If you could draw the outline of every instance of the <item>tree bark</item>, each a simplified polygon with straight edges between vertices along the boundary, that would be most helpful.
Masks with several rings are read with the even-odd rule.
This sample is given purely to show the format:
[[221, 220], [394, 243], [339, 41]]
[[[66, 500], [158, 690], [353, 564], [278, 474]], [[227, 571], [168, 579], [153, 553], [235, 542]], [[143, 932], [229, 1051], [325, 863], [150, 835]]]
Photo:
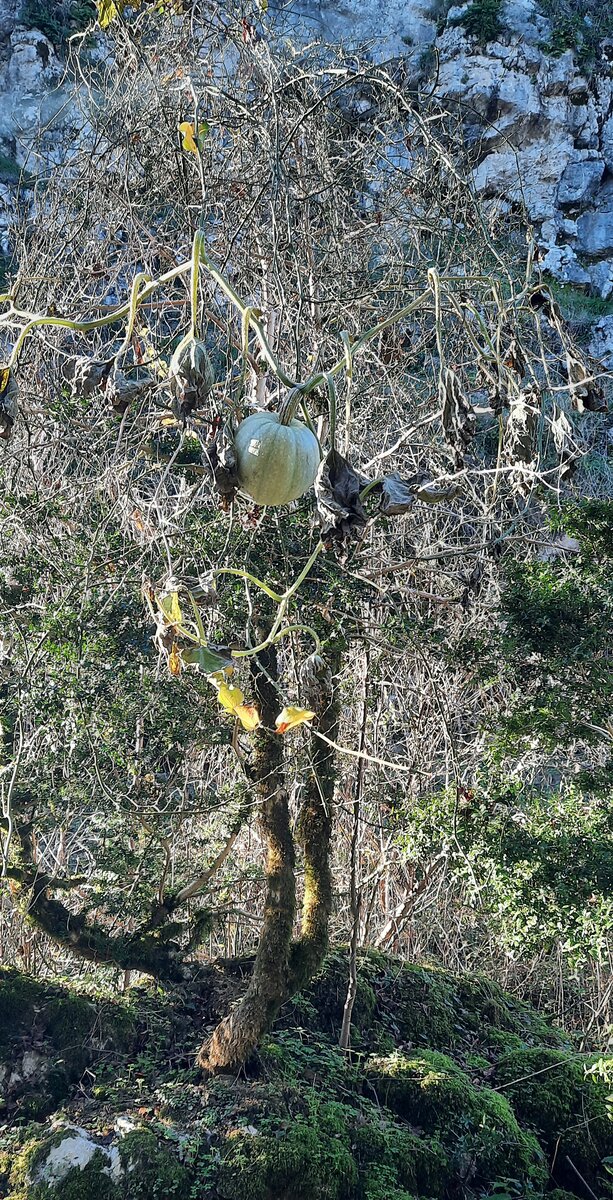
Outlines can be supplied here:
[[304, 890], [300, 937], [291, 950], [291, 984], [293, 992], [301, 990], [321, 966], [328, 947], [328, 935], [333, 896], [330, 853], [333, 824], [333, 805], [337, 774], [334, 749], [316, 735], [318, 731], [332, 741], [337, 741], [340, 706], [335, 682], [340, 668], [340, 650], [336, 649], [328, 657], [328, 664], [314, 669], [304, 681], [305, 703], [316, 712], [317, 725], [311, 736], [311, 766], [307, 780], [305, 798], [299, 821], [298, 832], [304, 859]]
[[198, 1054], [197, 1063], [207, 1072], [230, 1071], [243, 1063], [253, 1051], [264, 1032], [270, 1027], [282, 1004], [290, 994], [289, 956], [295, 909], [295, 850], [290, 824], [288, 799], [284, 784], [282, 739], [273, 732], [275, 719], [280, 707], [276, 688], [277, 672], [276, 650], [273, 645], [253, 660], [252, 675], [262, 723], [254, 735], [254, 752], [249, 772], [259, 799], [259, 819], [267, 850], [266, 873], [266, 893], [262, 927], [252, 974], [246, 992], [235, 1008], [218, 1026]]

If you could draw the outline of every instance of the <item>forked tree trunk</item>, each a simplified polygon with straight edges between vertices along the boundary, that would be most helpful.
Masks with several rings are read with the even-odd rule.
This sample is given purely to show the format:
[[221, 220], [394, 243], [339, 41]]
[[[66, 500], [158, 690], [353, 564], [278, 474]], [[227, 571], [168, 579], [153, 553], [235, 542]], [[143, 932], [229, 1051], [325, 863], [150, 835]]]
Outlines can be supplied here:
[[[266, 652], [253, 671], [263, 725], [257, 733], [253, 777], [261, 799], [260, 820], [268, 848], [267, 887], [264, 917], [253, 973], [243, 999], [219, 1025], [198, 1056], [198, 1064], [208, 1072], [230, 1070], [243, 1063], [272, 1024], [282, 1004], [307, 983], [319, 967], [327, 950], [329, 921], [332, 904], [332, 882], [329, 859], [333, 819], [333, 801], [336, 778], [334, 749], [313, 733], [311, 763], [299, 825], [299, 835], [304, 857], [305, 882], [300, 939], [292, 946], [291, 939], [295, 909], [294, 851], [283, 772], [281, 740], [263, 728], [272, 729], [279, 705], [276, 690], [276, 659], [273, 651]], [[331, 740], [337, 740], [339, 709], [334, 684], [340, 661], [340, 653], [333, 653], [328, 666], [317, 660], [308, 678], [304, 680], [304, 700], [316, 713], [316, 730]]]
[[290, 824], [288, 799], [284, 784], [282, 739], [273, 732], [275, 719], [280, 707], [276, 686], [277, 672], [276, 650], [274, 646], [261, 653], [257, 660], [253, 660], [252, 673], [262, 724], [254, 735], [254, 754], [249, 771], [259, 798], [260, 827], [267, 846], [266, 891], [262, 928], [252, 975], [244, 996], [234, 1009], [216, 1028], [210, 1040], [203, 1045], [198, 1056], [198, 1064], [208, 1072], [230, 1070], [244, 1062], [273, 1021], [281, 1005], [289, 994], [289, 955], [295, 910], [295, 851]]

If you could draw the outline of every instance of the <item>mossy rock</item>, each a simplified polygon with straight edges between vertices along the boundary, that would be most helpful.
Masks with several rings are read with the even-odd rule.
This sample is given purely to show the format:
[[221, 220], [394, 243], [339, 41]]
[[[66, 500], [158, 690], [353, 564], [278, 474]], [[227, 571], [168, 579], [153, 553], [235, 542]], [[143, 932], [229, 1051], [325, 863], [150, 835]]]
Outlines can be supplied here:
[[448, 1155], [437, 1137], [428, 1137], [411, 1132], [389, 1119], [384, 1119], [380, 1111], [373, 1105], [367, 1120], [363, 1112], [355, 1126], [352, 1138], [352, 1148], [363, 1178], [370, 1179], [372, 1188], [378, 1172], [388, 1180], [393, 1177], [394, 1186], [419, 1196], [442, 1196], [452, 1181], [453, 1174]]
[[[316, 976], [311, 985], [303, 994], [317, 1014], [319, 1027], [327, 1032], [336, 1032], [341, 1026], [348, 985], [348, 960], [345, 954], [337, 952], [328, 956], [320, 973]], [[353, 1032], [369, 1029], [374, 1021], [377, 1005], [377, 997], [363, 958], [359, 965], [357, 980], [357, 988], [352, 1015]]]
[[383, 1058], [372, 1057], [365, 1063], [365, 1075], [381, 1101], [408, 1122], [438, 1136], [447, 1152], [456, 1178], [485, 1184], [510, 1175], [531, 1183], [544, 1183], [547, 1175], [543, 1156], [536, 1138], [522, 1131], [507, 1100], [489, 1088], [478, 1088], [449, 1056], [431, 1051], [421, 1051], [410, 1055], [397, 1054]]
[[[358, 958], [358, 988], [353, 1013], [354, 1046], [383, 1053], [400, 1044], [453, 1052], [459, 1054], [482, 1050], [492, 1062], [502, 1050], [534, 1046], [568, 1047], [568, 1039], [531, 1007], [504, 992], [497, 984], [478, 974], [457, 975], [436, 966], [408, 964], [402, 960], [373, 951], [363, 951]], [[320, 973], [309, 988], [287, 1006], [282, 1023], [316, 1027], [328, 1034], [339, 1035], [347, 991], [348, 973], [347, 953], [338, 950], [327, 957]]]
[[5, 1189], [0, 1194], [10, 1200], [72, 1200], [168, 1200], [188, 1195], [191, 1184], [191, 1171], [179, 1162], [175, 1147], [169, 1150], [150, 1128], [136, 1129], [125, 1136], [120, 1142], [109, 1147], [102, 1142], [98, 1146], [92, 1135], [77, 1127], [65, 1125], [45, 1136], [26, 1140], [19, 1153], [12, 1155], [6, 1170]]
[[122, 1049], [128, 1046], [133, 1036], [134, 1020], [127, 1006], [105, 1000], [94, 1002], [90, 997], [60, 986], [41, 982], [10, 968], [0, 968], [0, 1064], [7, 1066], [7, 1075], [15, 1074], [15, 1082], [7, 1090], [4, 1106], [14, 1119], [22, 1121], [39, 1120], [52, 1111], [70, 1092], [98, 1050]]
[[216, 1160], [220, 1154], [222, 1159], [213, 1163], [210, 1182], [212, 1195], [218, 1195], [226, 1200], [347, 1200], [354, 1195], [357, 1183], [357, 1169], [346, 1138], [334, 1137], [301, 1120], [288, 1124], [286, 1129], [267, 1134], [255, 1134], [241, 1130], [228, 1133], [222, 1148], [216, 1150]]
[[606, 1182], [599, 1175], [602, 1159], [613, 1155], [613, 1125], [605, 1100], [611, 1089], [586, 1071], [593, 1060], [586, 1056], [570, 1056], [553, 1049], [540, 1048], [515, 1051], [502, 1057], [495, 1066], [494, 1080], [497, 1086], [502, 1087], [522, 1124], [533, 1128], [552, 1156], [554, 1175], [564, 1184], [574, 1186], [578, 1178], [567, 1161], [568, 1157], [589, 1182], [597, 1181], [602, 1189]]

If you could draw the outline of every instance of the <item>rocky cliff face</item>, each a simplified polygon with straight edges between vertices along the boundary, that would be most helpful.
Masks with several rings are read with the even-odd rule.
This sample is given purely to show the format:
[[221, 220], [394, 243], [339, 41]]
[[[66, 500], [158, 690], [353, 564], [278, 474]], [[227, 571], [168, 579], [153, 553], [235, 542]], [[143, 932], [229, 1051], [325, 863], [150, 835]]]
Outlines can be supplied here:
[[[366, 46], [376, 59], [403, 58], [409, 83], [434, 87], [437, 100], [460, 111], [466, 143], [473, 148], [475, 189], [504, 206], [520, 206], [534, 227], [543, 268], [559, 281], [573, 285], [605, 300], [613, 299], [613, 38], [602, 38], [588, 75], [584, 72], [573, 49], [552, 53], [553, 27], [533, 0], [507, 0], [495, 14], [494, 26], [483, 14], [483, 0], [473, 0], [442, 15], [437, 0], [297, 0], [289, 16], [270, 7], [266, 20], [271, 36]], [[62, 62], [44, 34], [18, 24], [21, 0], [3, 0], [0, 15], [0, 251], [8, 252], [10, 185], [21, 167], [36, 174], [36, 153], [50, 159], [74, 131], [75, 114], [68, 100], [68, 85], [62, 85]], [[613, 360], [613, 317], [605, 317], [599, 332], [599, 348]], [[34, 135], [46, 128], [42, 150]]]

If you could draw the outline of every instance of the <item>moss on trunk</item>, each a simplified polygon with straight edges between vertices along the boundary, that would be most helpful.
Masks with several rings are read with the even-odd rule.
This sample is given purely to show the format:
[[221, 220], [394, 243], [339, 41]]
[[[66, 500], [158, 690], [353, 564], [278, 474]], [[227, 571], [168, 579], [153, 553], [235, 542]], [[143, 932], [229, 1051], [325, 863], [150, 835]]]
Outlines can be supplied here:
[[[277, 690], [277, 659], [275, 647], [271, 646], [253, 661], [252, 675], [262, 723], [254, 736], [254, 750], [249, 771], [259, 802], [259, 817], [262, 834], [267, 847], [266, 876], [266, 894], [261, 933], [251, 978], [244, 996], [237, 1006], [216, 1028], [211, 1038], [200, 1050], [197, 1063], [208, 1072], [230, 1070], [244, 1062], [273, 1021], [280, 1007], [290, 994], [288, 961], [295, 910], [295, 851], [290, 824], [288, 798], [284, 786], [282, 741], [272, 732], [279, 705]], [[265, 630], [260, 630], [261, 640], [266, 636]]]

